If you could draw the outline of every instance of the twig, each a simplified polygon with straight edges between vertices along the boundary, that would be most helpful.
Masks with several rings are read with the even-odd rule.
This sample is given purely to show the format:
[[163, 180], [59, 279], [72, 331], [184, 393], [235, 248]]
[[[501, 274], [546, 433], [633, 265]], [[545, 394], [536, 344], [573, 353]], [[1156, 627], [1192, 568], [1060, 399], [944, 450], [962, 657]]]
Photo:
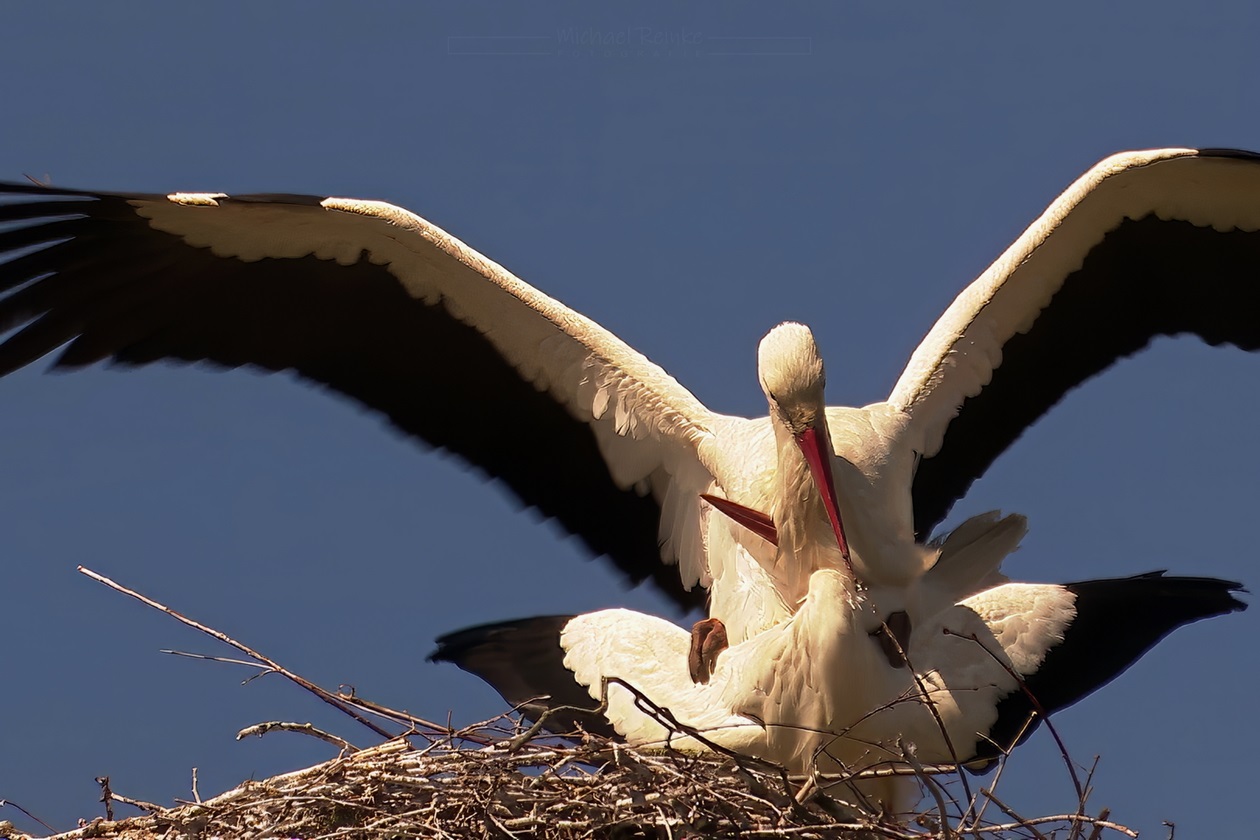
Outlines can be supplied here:
[[951, 759], [957, 769], [957, 775], [963, 788], [966, 798], [970, 802], [973, 797], [965, 772], [945, 725], [933, 698], [929, 694], [921, 677], [914, 667], [907, 653], [902, 647], [896, 636], [888, 626], [886, 622], [881, 622], [883, 631], [891, 641], [904, 662], [937, 725], [946, 746]]
[[[547, 708], [524, 732], [509, 741], [507, 746], [508, 752], [515, 752], [519, 750], [542, 731], [547, 721], [561, 712], [581, 712], [593, 714], [602, 714], [607, 711], [607, 697], [605, 689], [603, 698], [596, 708], [587, 708], [571, 705], [560, 706]], [[515, 706], [511, 712], [520, 714], [524, 707], [540, 699], [545, 699], [544, 695], [527, 700]]]
[[949, 824], [949, 814], [941, 788], [934, 780], [925, 773], [922, 766], [914, 752], [913, 747], [907, 744], [904, 739], [899, 737], [898, 743], [904, 759], [914, 771], [920, 783], [929, 790], [936, 803], [939, 815], [941, 833], [945, 840], [953, 840], [955, 835]]
[[816, 775], [809, 775], [798, 789], [793, 799], [798, 805], [805, 805], [813, 795], [818, 792], [819, 788], [818, 779]]
[[[967, 833], [976, 835], [995, 834], [1020, 829], [1032, 831], [1036, 837], [1045, 839], [1045, 835], [1037, 831], [1035, 826], [1053, 823], [1070, 823], [1080, 819], [1079, 815], [1073, 814], [1063, 814], [1026, 819], [1013, 814], [1009, 815], [1018, 822], [988, 826], [982, 829], [972, 829]], [[1089, 824], [1120, 833], [1131, 838], [1138, 838], [1139, 834], [1126, 826], [1113, 822], [1086, 816], [1083, 821]]]
[[174, 610], [89, 569], [81, 565], [76, 569], [86, 576], [110, 588], [127, 595], [219, 641], [237, 649], [310, 692], [326, 703], [341, 711], [384, 738], [391, 739], [393, 735], [359, 714], [352, 708], [325, 690], [281, 666], [274, 661], [226, 635], [186, 617]]
[[57, 831], [52, 826], [12, 800], [0, 799], [0, 807], [11, 807], [19, 811], [30, 819], [35, 821], [51, 832]]
[[[981, 824], [985, 812], [991, 799], [986, 797], [983, 801], [978, 801], [978, 797], [973, 797], [963, 821], [960, 821], [960, 831], [966, 827], [962, 823], [966, 821], [966, 816], [974, 813], [971, 823], [977, 826]], [[999, 745], [991, 739], [987, 739], [1001, 752], [1001, 758], [997, 759], [998, 765], [993, 778], [989, 786], [989, 791], [995, 791], [1003, 775], [1010, 754], [1003, 745]], [[1019, 742], [1024, 736], [1032, 722], [1033, 717], [1029, 716], [1022, 725], [1015, 739], [1015, 743]]]
[[[422, 734], [433, 742], [434, 738], [445, 739], [450, 733], [451, 729], [403, 711], [394, 709], [357, 696], [351, 689], [351, 693], [339, 692], [333, 695], [343, 702], [350, 706], [386, 719], [398, 724], [412, 727], [413, 732], [405, 734]], [[243, 681], [242, 685], [274, 671], [273, 667], [261, 663], [218, 656], [170, 649], [161, 649], [160, 653], [205, 661], [210, 661], [259, 669], [259, 673], [255, 674]], [[485, 745], [489, 744], [490, 740], [470, 734], [479, 727], [474, 724], [462, 730], [462, 739]], [[423, 727], [433, 731], [426, 733], [420, 732], [416, 727]], [[325, 693], [334, 694], [321, 688]]]
[[[1084, 793], [1078, 802], [1077, 815], [1084, 819], [1088, 797], [1092, 791], [1091, 783], [1101, 756], [1095, 756], [1083, 783]], [[1069, 840], [1075, 840], [1080, 837], [1082, 831], [1087, 823], [1083, 821], [1079, 821], [1072, 824], [1069, 833]], [[1091, 835], [1098, 835], [1099, 829], [1095, 828]], [[1091, 837], [1091, 840], [1096, 840], [1096, 837]]]
[[[403, 710], [397, 710], [358, 696], [351, 688], [351, 692], [339, 691], [336, 695], [342, 702], [366, 712], [385, 718], [401, 725], [411, 726], [414, 732], [417, 727], [422, 727], [443, 738], [448, 736], [454, 730], [449, 721], [443, 725], [421, 718]], [[469, 731], [476, 726], [460, 730], [461, 738], [488, 746], [488, 741], [472, 736]]]
[[156, 813], [166, 810], [162, 807], [153, 803], [125, 796], [116, 792], [110, 792], [113, 800], [130, 806], [140, 810]]
[[274, 730], [296, 732], [312, 736], [333, 745], [343, 752], [350, 753], [357, 752], [358, 748], [338, 736], [322, 731], [309, 723], [270, 721], [253, 725], [240, 730], [235, 738], [239, 741], [249, 736], [256, 736], [261, 737], [267, 733]]
[[112, 793], [110, 789], [110, 777], [107, 775], [95, 778], [95, 780], [101, 788], [101, 797], [99, 801], [104, 803], [106, 818], [109, 822], [114, 822], [114, 816], [112, 806]]
[[[1038, 840], [1047, 840], [1044, 834], [1038, 830], [1034, 825], [1015, 812], [1000, 799], [995, 794], [991, 789], [981, 791], [991, 800], [1005, 813], [1011, 818], [1017, 822], [1015, 827], [1027, 827]], [[988, 834], [1000, 830], [999, 828], [991, 827], [985, 830]], [[978, 835], [981, 831], [977, 829], [972, 831]]]
[[159, 653], [182, 657], [244, 666], [259, 669], [265, 672], [271, 670], [269, 666], [256, 662], [212, 655], [169, 649], [159, 649]]
[[1098, 817], [1093, 823], [1093, 829], [1090, 834], [1088, 840], [1100, 840], [1102, 832], [1104, 829], [1101, 823], [1106, 821], [1110, 814], [1110, 809], [1104, 807], [1099, 813]]

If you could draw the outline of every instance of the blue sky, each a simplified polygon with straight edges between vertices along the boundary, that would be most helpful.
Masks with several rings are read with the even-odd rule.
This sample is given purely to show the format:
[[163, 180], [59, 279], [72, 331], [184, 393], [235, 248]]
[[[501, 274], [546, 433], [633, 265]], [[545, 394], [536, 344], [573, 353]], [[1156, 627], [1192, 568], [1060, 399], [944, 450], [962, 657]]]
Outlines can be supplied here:
[[[1169, 145], [1260, 146], [1258, 10], [1190, 11], [1178, 4], [974, 4], [967, 18], [927, 4], [837, 4], [823, 8], [739, 4], [92, 4], [0, 4], [1, 177], [50, 176], [57, 184], [123, 190], [281, 191], [387, 199], [416, 211], [643, 350], [718, 411], [764, 414], [754, 368], [757, 339], [784, 318], [810, 322], [828, 359], [830, 402], [857, 405], [883, 398], [934, 318], [1075, 176], [1111, 151]], [[486, 620], [623, 605], [674, 615], [650, 590], [625, 591], [612, 571], [452, 459], [422, 450], [351, 405], [281, 377], [170, 368], [47, 376], [39, 364], [0, 382], [0, 588], [6, 613], [0, 710], [0, 794], [62, 827], [97, 813], [95, 776], [109, 773], [118, 792], [159, 802], [186, 796], [196, 766], [202, 795], [329, 757], [323, 744], [291, 735], [235, 743], [236, 730], [264, 719], [311, 720], [366, 745], [371, 735], [277, 678], [239, 686], [247, 671], [160, 655], [159, 647], [222, 653], [212, 642], [74, 573], [81, 562], [240, 638], [322, 685], [353, 684], [364, 696], [432, 718], [474, 721], [502, 709], [499, 697], [468, 674], [422, 661], [437, 634]], [[1006, 568], [1017, 579], [1059, 581], [1163, 569], [1258, 582], [1254, 551], [1260, 358], [1184, 340], [1164, 342], [1076, 392], [1002, 458], [956, 509], [950, 521], [995, 508], [1028, 514], [1032, 533]], [[1091, 804], [1154, 838], [1173, 820], [1179, 837], [1250, 837], [1260, 609], [1178, 631], [1118, 681], [1056, 719], [1077, 761], [1103, 755]], [[1071, 784], [1049, 739], [1041, 735], [1017, 754], [998, 792], [1023, 814], [1072, 811]]]

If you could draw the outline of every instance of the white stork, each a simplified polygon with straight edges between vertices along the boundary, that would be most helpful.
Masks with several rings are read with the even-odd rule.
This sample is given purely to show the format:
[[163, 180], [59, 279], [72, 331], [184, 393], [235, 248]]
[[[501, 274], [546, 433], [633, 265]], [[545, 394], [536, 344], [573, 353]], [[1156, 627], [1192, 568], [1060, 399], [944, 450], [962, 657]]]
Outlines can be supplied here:
[[[780, 621], [796, 607], [814, 569], [835, 567], [843, 553], [833, 543], [847, 535], [853, 566], [885, 614], [901, 608], [923, 616], [967, 593], [970, 584], [939, 575], [932, 592], [919, 591], [935, 552], [921, 543], [986, 467], [1066, 391], [1162, 334], [1187, 332], [1252, 350], [1260, 345], [1260, 156], [1233, 151], [1168, 149], [1109, 157], [1081, 177], [947, 310], [914, 353], [887, 401], [856, 409], [822, 407], [822, 365], [807, 330], [781, 328], [765, 341], [758, 371], [771, 406], [770, 417], [752, 421], [713, 413], [655, 364], [591, 321], [548, 297], [407, 210], [378, 202], [283, 195], [128, 195], [15, 184], [0, 187], [0, 304], [0, 330], [16, 330], [0, 346], [0, 376], [67, 344], [55, 365], [67, 369], [105, 360], [138, 365], [164, 359], [292, 371], [376, 409], [407, 433], [459, 454], [612, 560], [634, 580], [652, 577], [685, 606], [700, 603], [697, 585], [711, 588], [711, 615], [728, 623], [733, 643]], [[779, 546], [710, 514], [704, 493], [735, 513], [764, 511]], [[810, 458], [835, 482], [840, 508], [831, 516], [809, 473]]]
[[[871, 636], [882, 620], [864, 599], [853, 610], [852, 578], [841, 568], [814, 572], [803, 605], [790, 618], [724, 651], [708, 684], [694, 685], [686, 664], [690, 642], [688, 632], [665, 620], [619, 608], [577, 616], [550, 616], [478, 626], [441, 637], [429, 660], [449, 661], [485, 680], [533, 720], [555, 707], [543, 726], [561, 735], [579, 727], [638, 745], [698, 751], [713, 745], [772, 761], [794, 772], [846, 773], [904, 763], [903, 744], [911, 744], [921, 762], [965, 765], [978, 773], [1030, 735], [1043, 717], [1076, 702], [1117, 676], [1173, 629], [1198, 620], [1246, 608], [1234, 595], [1240, 584], [1203, 577], [1167, 577], [1162, 574], [1064, 584], [1005, 584], [983, 591], [926, 619], [915, 632], [905, 653], [915, 672], [889, 665]], [[895, 813], [907, 812], [917, 798], [914, 782], [905, 776], [858, 783], [858, 804]], [[678, 726], [649, 711], [625, 684], [674, 716]]]

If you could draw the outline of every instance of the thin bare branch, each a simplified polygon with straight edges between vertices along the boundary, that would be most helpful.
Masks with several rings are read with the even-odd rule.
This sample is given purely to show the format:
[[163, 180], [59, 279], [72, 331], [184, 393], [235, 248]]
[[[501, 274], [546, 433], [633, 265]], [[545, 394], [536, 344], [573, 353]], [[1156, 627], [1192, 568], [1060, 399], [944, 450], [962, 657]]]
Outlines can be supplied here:
[[956, 836], [950, 827], [949, 814], [943, 793], [939, 785], [927, 774], [915, 755], [913, 747], [899, 738], [898, 743], [905, 761], [915, 772], [916, 776], [920, 782], [929, 792], [935, 801], [938, 811], [941, 834], [944, 840], [951, 840]]
[[199, 623], [160, 603], [80, 565], [76, 568], [82, 574], [108, 587], [131, 597], [152, 608], [164, 613], [172, 618], [242, 652], [315, 695], [324, 702], [336, 708], [384, 738], [389, 738], [393, 735], [362, 716], [356, 711], [333, 695], [302, 677], [284, 668], [274, 661], [221, 632]]
[[929, 693], [923, 680], [914, 666], [906, 651], [902, 647], [896, 635], [885, 622], [880, 622], [883, 630], [903, 660], [917, 687], [924, 703], [932, 715], [945, 744], [952, 762], [956, 767], [957, 776], [963, 788], [968, 801], [973, 800], [971, 789], [957, 752], [934, 700]]
[[7, 806], [13, 808], [32, 820], [38, 823], [51, 832], [55, 832], [54, 828], [46, 822], [33, 814], [25, 808], [11, 800], [4, 799], [0, 799], [0, 808]]
[[114, 822], [114, 815], [112, 805], [112, 792], [110, 788], [110, 776], [106, 776], [96, 777], [95, 780], [101, 789], [101, 796], [99, 801], [103, 803], [108, 821]]
[[[990, 789], [981, 791], [1009, 817], [1016, 821], [1015, 825], [1022, 828], [1026, 827], [1038, 840], [1047, 840], [1046, 836], [1031, 823], [1023, 818], [996, 796], [993, 791]], [[982, 831], [978, 829], [973, 830], [973, 834], [992, 833], [998, 829], [990, 827]]]

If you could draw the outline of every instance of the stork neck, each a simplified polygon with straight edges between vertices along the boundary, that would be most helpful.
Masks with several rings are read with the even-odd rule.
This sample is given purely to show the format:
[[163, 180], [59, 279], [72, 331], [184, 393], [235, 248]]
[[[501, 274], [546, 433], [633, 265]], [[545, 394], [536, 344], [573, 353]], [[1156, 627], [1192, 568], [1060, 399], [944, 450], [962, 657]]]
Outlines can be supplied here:
[[849, 718], [849, 724], [866, 708], [866, 680], [851, 681], [842, 675], [863, 674], [874, 680], [887, 667], [876, 645], [869, 636], [869, 631], [877, 622], [873, 607], [863, 593], [857, 592], [853, 579], [842, 569], [822, 569], [811, 575], [808, 595], [798, 614], [797, 649], [810, 652], [810, 666], [827, 699], [829, 721]]
[[798, 550], [818, 536], [819, 527], [831, 534], [823, 501], [804, 456], [790, 433], [785, 433], [778, 439], [778, 461], [776, 473], [777, 486], [776, 501], [773, 516], [779, 537], [780, 549]]

